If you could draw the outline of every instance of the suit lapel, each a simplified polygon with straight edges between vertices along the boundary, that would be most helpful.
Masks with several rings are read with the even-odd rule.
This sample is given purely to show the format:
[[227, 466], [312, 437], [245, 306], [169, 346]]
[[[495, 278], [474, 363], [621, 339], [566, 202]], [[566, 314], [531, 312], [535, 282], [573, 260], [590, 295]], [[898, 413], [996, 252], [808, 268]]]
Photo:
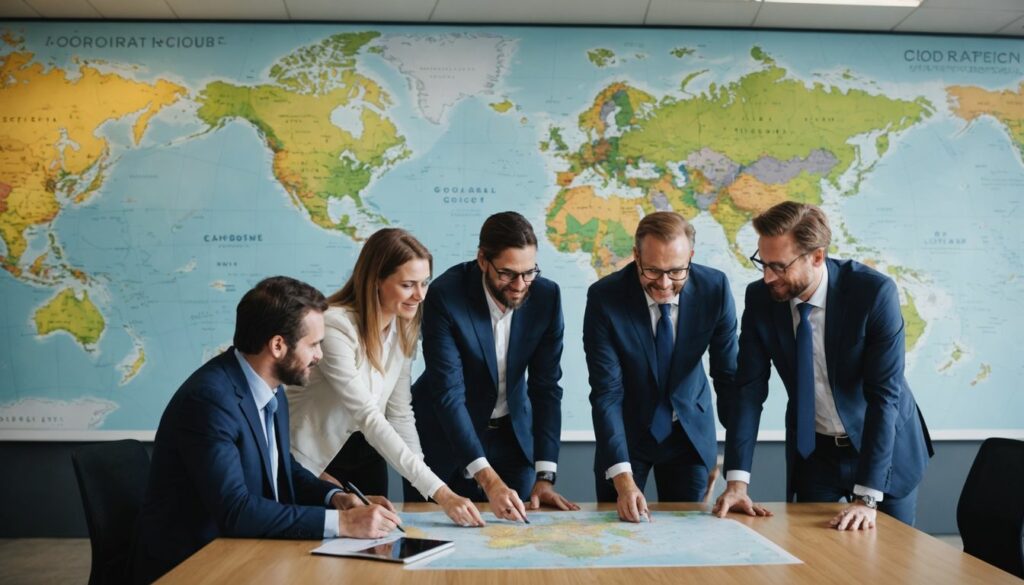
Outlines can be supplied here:
[[830, 387], [834, 387], [835, 381], [835, 362], [838, 349], [838, 343], [841, 337], [844, 308], [848, 304], [842, 302], [841, 284], [839, 280], [839, 273], [840, 269], [837, 263], [830, 259], [826, 260], [828, 283], [825, 322], [825, 347], [827, 371]]
[[688, 344], [694, 341], [695, 324], [699, 322], [700, 317], [698, 303], [699, 294], [697, 290], [699, 284], [695, 279], [685, 284], [679, 295], [675, 339], [669, 376], [670, 388], [677, 386], [678, 378], [681, 374], [681, 363], [688, 349]]
[[638, 279], [635, 261], [625, 268], [624, 278], [627, 313], [640, 347], [646, 358], [653, 377], [661, 385], [658, 375], [658, 370], [653, 331], [651, 325], [651, 317], [646, 297]]
[[491, 376], [493, 387], [497, 389], [497, 373], [495, 349], [495, 345], [489, 307], [485, 296], [484, 285], [482, 281], [483, 276], [477, 265], [473, 263], [467, 273], [465, 285], [469, 293], [469, 301], [468, 314], [480, 344], [480, 349], [487, 365]]
[[525, 365], [519, 364], [516, 360], [521, 358], [522, 352], [516, 351], [522, 342], [525, 325], [529, 321], [529, 317], [526, 313], [526, 308], [529, 303], [529, 297], [527, 300], [515, 310], [511, 318], [510, 332], [506, 358], [506, 389], [513, 388], [518, 381], [517, 374], [525, 370]]
[[236, 394], [239, 399], [239, 405], [248, 424], [259, 451], [268, 483], [272, 481], [273, 477], [266, 438], [254, 398], [244, 374], [234, 354], [233, 348], [225, 352], [226, 360], [226, 368], [235, 387]]
[[783, 377], [784, 381], [793, 376], [796, 368], [795, 359], [795, 337], [793, 327], [793, 320], [791, 307], [789, 302], [777, 302], [773, 301], [771, 305], [775, 327], [778, 338], [782, 362], [787, 367], [787, 376]]
[[277, 392], [279, 406], [275, 414], [275, 428], [279, 449], [278, 490], [278, 500], [283, 503], [295, 503], [294, 490], [291, 480], [292, 476], [291, 469], [289, 419], [289, 412], [286, 392], [282, 389]]

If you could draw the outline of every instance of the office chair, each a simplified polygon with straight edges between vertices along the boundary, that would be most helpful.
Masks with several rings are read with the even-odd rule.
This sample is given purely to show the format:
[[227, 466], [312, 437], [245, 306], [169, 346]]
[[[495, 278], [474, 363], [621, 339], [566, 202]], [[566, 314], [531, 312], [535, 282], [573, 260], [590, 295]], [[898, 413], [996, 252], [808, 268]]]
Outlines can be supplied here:
[[90, 538], [92, 557], [89, 585], [103, 585], [130, 582], [130, 573], [135, 524], [141, 508], [150, 465], [149, 456], [141, 442], [134, 440], [123, 440], [83, 446], [72, 453], [72, 460], [81, 495]]
[[980, 448], [965, 482], [957, 509], [957, 523], [964, 545], [965, 552], [1024, 579], [1024, 494], [1024, 441], [999, 438], [991, 438], [984, 441]]

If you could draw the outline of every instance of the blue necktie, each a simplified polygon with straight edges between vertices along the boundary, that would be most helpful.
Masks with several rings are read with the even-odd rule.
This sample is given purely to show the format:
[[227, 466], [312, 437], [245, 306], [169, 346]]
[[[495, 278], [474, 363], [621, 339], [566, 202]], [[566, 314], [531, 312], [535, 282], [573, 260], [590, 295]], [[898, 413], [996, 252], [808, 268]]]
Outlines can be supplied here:
[[668, 380], [674, 343], [673, 339], [671, 317], [671, 303], [659, 304], [660, 316], [656, 328], [655, 341], [660, 388], [655, 389], [655, 400], [656, 404], [650, 427], [650, 431], [655, 440], [660, 443], [671, 434], [672, 414], [672, 409], [669, 398], [668, 385]]
[[813, 340], [813, 329], [808, 317], [814, 306], [805, 302], [796, 306], [800, 314], [800, 321], [797, 327], [796, 336], [796, 364], [797, 378], [796, 401], [796, 442], [797, 450], [802, 458], [807, 458], [815, 449], [814, 361]]
[[275, 499], [277, 499], [277, 448], [274, 429], [274, 415], [278, 407], [278, 401], [276, 395], [271, 397], [264, 410], [265, 424], [267, 435], [268, 455], [270, 460], [272, 473], [271, 484], [273, 487], [275, 495]]

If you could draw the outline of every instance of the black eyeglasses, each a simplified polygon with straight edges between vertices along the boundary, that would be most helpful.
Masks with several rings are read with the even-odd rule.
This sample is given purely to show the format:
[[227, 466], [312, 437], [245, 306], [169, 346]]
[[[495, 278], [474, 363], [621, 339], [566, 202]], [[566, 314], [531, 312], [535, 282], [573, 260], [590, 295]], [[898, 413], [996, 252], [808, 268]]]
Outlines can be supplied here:
[[663, 275], [667, 275], [670, 280], [676, 282], [686, 280], [690, 266], [669, 269], [665, 270], [655, 268], [645, 267], [637, 261], [637, 263], [643, 276], [651, 280], [660, 280]]
[[767, 269], [769, 269], [778, 276], [784, 276], [789, 268], [800, 259], [814, 251], [813, 249], [799, 255], [791, 261], [784, 265], [780, 263], [766, 263], [758, 257], [759, 250], [750, 256], [749, 259], [757, 268], [763, 272]]
[[535, 280], [540, 275], [541, 271], [536, 263], [533, 269], [523, 272], [519, 272], [497, 268], [490, 259], [487, 263], [494, 269], [498, 277], [499, 281], [506, 283], [510, 283], [521, 277], [525, 283], [529, 283]]

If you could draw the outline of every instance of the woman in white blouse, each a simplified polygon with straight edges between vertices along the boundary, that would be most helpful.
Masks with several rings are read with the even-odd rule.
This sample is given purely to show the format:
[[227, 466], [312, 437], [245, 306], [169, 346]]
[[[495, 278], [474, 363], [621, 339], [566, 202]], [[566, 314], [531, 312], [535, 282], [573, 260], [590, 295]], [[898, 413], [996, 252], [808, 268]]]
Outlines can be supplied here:
[[410, 372], [420, 328], [423, 302], [431, 275], [432, 257], [426, 248], [405, 230], [390, 228], [377, 231], [365, 242], [350, 278], [343, 288], [328, 298], [330, 306], [325, 315], [325, 337], [322, 343], [323, 357], [312, 371], [306, 387], [289, 386], [292, 455], [304, 466], [328, 481], [350, 481], [366, 493], [387, 494], [387, 466], [388, 462], [425, 497], [434, 499], [454, 522], [461, 525], [483, 525], [483, 521], [473, 503], [455, 493], [425, 465], [411, 405]]

